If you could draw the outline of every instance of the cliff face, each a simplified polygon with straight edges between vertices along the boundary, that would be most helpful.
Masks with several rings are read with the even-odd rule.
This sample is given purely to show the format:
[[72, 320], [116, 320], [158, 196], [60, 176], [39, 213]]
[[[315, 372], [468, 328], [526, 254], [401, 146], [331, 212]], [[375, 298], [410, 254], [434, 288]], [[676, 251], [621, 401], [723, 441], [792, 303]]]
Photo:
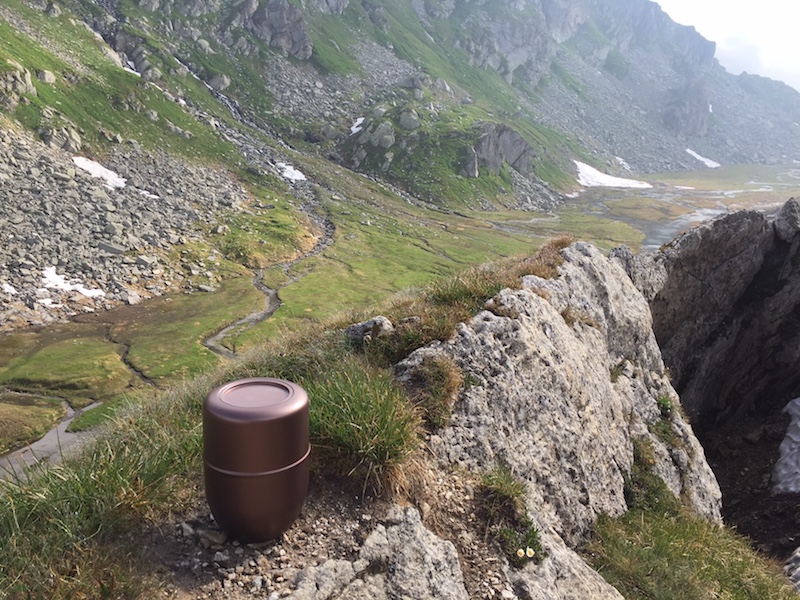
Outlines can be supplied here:
[[656, 253], [633, 256], [617, 253], [626, 264], [631, 276], [650, 302], [655, 333], [685, 407], [693, 416], [710, 427], [732, 421], [752, 412], [764, 414], [781, 407], [800, 390], [800, 359], [797, 321], [800, 302], [800, 262], [797, 251], [800, 241], [800, 203], [792, 199], [770, 218], [761, 213], [748, 211], [737, 212], [689, 231]]

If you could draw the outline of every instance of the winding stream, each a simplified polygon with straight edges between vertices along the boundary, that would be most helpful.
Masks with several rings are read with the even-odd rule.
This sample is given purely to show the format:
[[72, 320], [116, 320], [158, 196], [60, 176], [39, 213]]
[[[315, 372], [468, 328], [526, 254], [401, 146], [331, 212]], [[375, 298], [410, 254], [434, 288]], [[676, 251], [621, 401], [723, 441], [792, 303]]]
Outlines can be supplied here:
[[201, 341], [202, 345], [217, 354], [226, 358], [234, 358], [236, 354], [235, 345], [233, 351], [222, 343], [233, 331], [238, 329], [240, 333], [250, 328], [272, 316], [282, 303], [276, 290], [267, 287], [262, 280], [264, 270], [256, 270], [252, 285], [265, 295], [265, 309], [260, 311], [255, 311], [225, 327], [218, 332]]
[[278, 265], [283, 270], [287, 277], [286, 283], [279, 289], [273, 289], [266, 286], [263, 282], [264, 270], [258, 270], [254, 273], [253, 286], [265, 295], [265, 308], [251, 313], [229, 325], [201, 341], [202, 345], [218, 355], [230, 359], [235, 358], [237, 354], [235, 348], [232, 350], [224, 345], [224, 340], [234, 332], [241, 333], [270, 318], [282, 304], [277, 291], [299, 280], [303, 275], [289, 275], [290, 269], [300, 262], [321, 253], [333, 243], [335, 226], [333, 222], [326, 214], [325, 218], [318, 217], [310, 206], [305, 206], [302, 211], [322, 230], [322, 235], [312, 249], [291, 260]]

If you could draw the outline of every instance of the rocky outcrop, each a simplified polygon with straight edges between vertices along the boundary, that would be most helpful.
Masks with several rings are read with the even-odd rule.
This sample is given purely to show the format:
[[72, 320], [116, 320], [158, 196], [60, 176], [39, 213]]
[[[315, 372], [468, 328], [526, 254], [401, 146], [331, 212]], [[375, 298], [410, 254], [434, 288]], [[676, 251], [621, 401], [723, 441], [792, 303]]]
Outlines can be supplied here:
[[542, 0], [542, 10], [547, 22], [550, 33], [556, 43], [563, 43], [570, 39], [587, 19], [586, 12], [576, 3], [571, 0]]
[[641, 254], [634, 257], [624, 251], [617, 251], [614, 255], [624, 263], [633, 280], [649, 301], [653, 316], [655, 334], [687, 411], [704, 424], [722, 423], [751, 412], [764, 413], [784, 404], [800, 390], [800, 267], [800, 203], [793, 198], [773, 218], [754, 211], [737, 212], [691, 230], [654, 254]]
[[244, 26], [255, 36], [265, 41], [270, 45], [278, 48], [287, 55], [303, 60], [307, 59], [311, 56], [313, 45], [306, 26], [304, 17], [301, 11], [287, 0], [267, 0], [261, 3], [253, 2], [245, 2], [240, 9], [240, 14], [244, 16]]
[[[431, 498], [436, 510], [423, 501], [420, 509], [395, 505], [351, 548], [295, 572], [291, 598], [380, 598], [461, 599], [481, 594], [553, 600], [622, 600], [622, 596], [574, 550], [586, 541], [599, 514], [619, 515], [627, 510], [624, 486], [634, 460], [634, 439], [653, 447], [653, 471], [701, 517], [720, 523], [720, 491], [691, 428], [676, 410], [666, 418], [658, 406], [666, 398], [677, 404], [678, 398], [670, 384], [652, 331], [649, 306], [620, 266], [589, 244], [577, 243], [562, 252], [564, 262], [556, 279], [525, 276], [522, 290], [504, 289], [470, 322], [461, 324], [453, 338], [419, 350], [395, 367], [400, 380], [413, 379], [415, 371], [429, 359], [445, 357], [459, 365], [468, 383], [455, 404], [450, 424], [432, 434], [428, 442], [434, 463]], [[484, 474], [501, 465], [526, 484], [525, 509], [540, 533], [544, 558], [514, 569], [505, 558], [485, 557], [483, 570], [467, 575], [467, 562], [474, 559], [464, 545], [480, 545], [468, 530], [475, 515], [469, 503], [475, 494], [463, 473]], [[364, 333], [392, 326], [385, 317], [378, 317], [347, 329], [353, 340], [363, 339]], [[669, 446], [653, 430], [655, 424], [667, 418], [672, 434]], [[435, 514], [448, 503], [462, 521]], [[485, 536], [485, 525], [476, 524], [475, 533]], [[450, 473], [459, 473], [442, 488]], [[490, 579], [485, 571], [489, 564], [493, 573]], [[248, 563], [261, 565], [262, 557]]]
[[4, 65], [0, 65], [0, 99], [0, 108], [12, 109], [18, 105], [22, 96], [26, 94], [36, 96], [37, 92], [36, 88], [33, 84], [30, 71], [22, 67], [19, 63], [10, 60], [6, 60]]
[[297, 590], [290, 596], [297, 600], [325, 600], [329, 598], [344, 598], [356, 600], [371, 600], [375, 598], [413, 598], [417, 600], [467, 600], [468, 596], [464, 584], [457, 552], [453, 544], [438, 537], [423, 526], [419, 513], [413, 508], [394, 507], [387, 517], [387, 523], [378, 526], [364, 542], [355, 561], [330, 560], [301, 572], [297, 577]]
[[707, 40], [692, 27], [677, 24], [654, 2], [638, 0], [589, 0], [586, 4], [594, 21], [613, 46], [626, 51], [636, 45], [656, 45], [669, 54], [677, 70], [684, 76], [690, 78], [708, 70], [714, 66], [715, 43]]
[[479, 7], [466, 18], [461, 26], [463, 33], [459, 40], [459, 44], [469, 55], [472, 63], [478, 66], [495, 70], [511, 83], [518, 79], [534, 86], [541, 75], [549, 66], [549, 59], [554, 54], [556, 46], [546, 27], [546, 21], [537, 2], [504, 1], [496, 3], [491, 9], [491, 14], [488, 7]]
[[678, 403], [678, 397], [670, 384], [652, 328], [649, 306], [622, 269], [589, 244], [577, 243], [562, 252], [565, 260], [556, 279], [547, 280], [532, 276], [523, 278], [523, 290], [503, 290], [471, 322], [460, 325], [454, 339], [419, 350], [398, 366], [399, 378], [410, 377], [423, 359], [444, 355], [458, 363], [470, 384], [456, 404], [450, 425], [431, 437], [430, 448], [444, 468], [460, 468], [480, 473], [502, 465], [527, 483], [526, 503], [530, 517], [542, 533], [548, 559], [507, 575], [517, 589], [527, 589], [533, 598], [619, 598], [618, 594], [582, 561], [573, 550], [585, 540], [599, 514], [619, 515], [625, 511], [624, 480], [633, 462], [633, 439], [643, 439], [655, 449], [655, 470], [675, 494], [685, 498], [699, 515], [720, 522], [721, 493], [690, 426], [675, 411], [668, 423], [678, 442], [668, 447], [651, 429], [663, 417], [658, 407], [660, 397]]
[[486, 167], [491, 173], [497, 174], [504, 162], [522, 174], [528, 176], [532, 175], [533, 162], [536, 156], [534, 150], [520, 134], [508, 126], [489, 123], [482, 126], [480, 136], [474, 148], [479, 164]]
[[707, 80], [703, 78], [691, 81], [681, 89], [672, 91], [672, 98], [668, 103], [664, 118], [664, 125], [677, 136], [684, 139], [694, 136], [705, 136], [708, 130], [712, 107], [709, 98], [709, 89]]

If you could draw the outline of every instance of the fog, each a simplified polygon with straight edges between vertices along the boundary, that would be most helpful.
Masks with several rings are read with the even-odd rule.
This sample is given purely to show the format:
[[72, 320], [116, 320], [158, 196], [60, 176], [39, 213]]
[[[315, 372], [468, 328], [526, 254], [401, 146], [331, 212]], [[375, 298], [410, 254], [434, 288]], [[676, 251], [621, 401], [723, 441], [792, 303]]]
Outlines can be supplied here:
[[657, 0], [658, 4], [678, 23], [694, 26], [704, 37], [717, 43], [717, 59], [730, 73], [739, 74], [744, 71], [780, 80], [800, 90], [800, 65], [795, 61], [800, 52], [800, 37], [796, 35], [796, 27], [800, 19], [800, 4], [783, 0], [762, 0], [758, 2], [734, 0]]

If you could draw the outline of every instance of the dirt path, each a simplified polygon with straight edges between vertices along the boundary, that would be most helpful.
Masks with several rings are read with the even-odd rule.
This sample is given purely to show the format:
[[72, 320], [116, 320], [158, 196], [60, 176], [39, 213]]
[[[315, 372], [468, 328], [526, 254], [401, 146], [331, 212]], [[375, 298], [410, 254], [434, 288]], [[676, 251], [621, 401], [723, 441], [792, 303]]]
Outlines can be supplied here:
[[76, 412], [67, 405], [67, 417], [37, 441], [31, 443], [25, 447], [7, 454], [0, 457], [0, 480], [12, 480], [16, 478], [24, 479], [26, 469], [38, 464], [55, 464], [61, 461], [63, 457], [79, 448], [82, 443], [91, 437], [91, 433], [87, 431], [75, 432], [68, 432], [67, 429], [73, 420], [84, 411], [99, 406], [98, 402]]

